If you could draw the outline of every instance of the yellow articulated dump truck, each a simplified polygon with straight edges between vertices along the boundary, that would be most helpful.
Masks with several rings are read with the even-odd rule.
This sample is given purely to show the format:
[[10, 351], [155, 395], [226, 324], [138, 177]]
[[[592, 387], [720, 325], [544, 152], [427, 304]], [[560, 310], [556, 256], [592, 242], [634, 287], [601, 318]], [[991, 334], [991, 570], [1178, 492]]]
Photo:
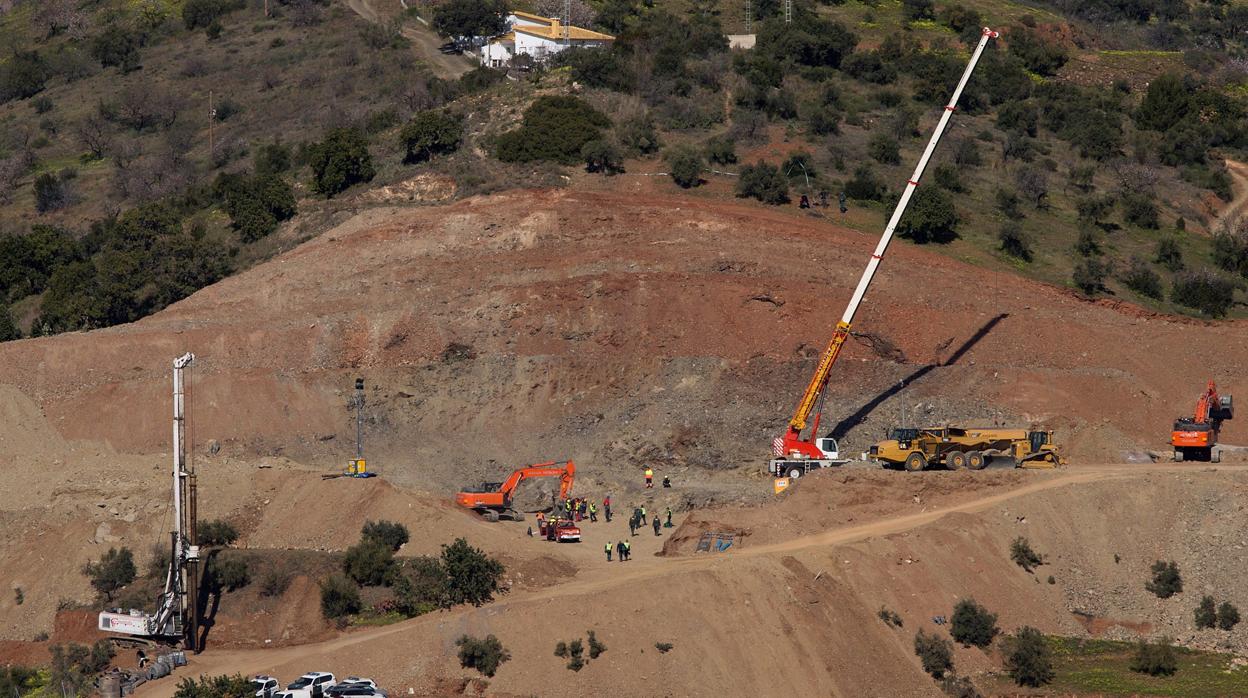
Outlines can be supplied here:
[[903, 467], [908, 471], [915, 472], [939, 466], [954, 470], [966, 469], [979, 470], [987, 466], [990, 459], [1010, 459], [1013, 467], [1052, 468], [1062, 463], [1051, 431], [992, 428], [967, 428], [946, 426], [919, 429], [905, 428], [894, 429], [891, 439], [880, 442], [870, 447], [869, 456], [886, 467]]

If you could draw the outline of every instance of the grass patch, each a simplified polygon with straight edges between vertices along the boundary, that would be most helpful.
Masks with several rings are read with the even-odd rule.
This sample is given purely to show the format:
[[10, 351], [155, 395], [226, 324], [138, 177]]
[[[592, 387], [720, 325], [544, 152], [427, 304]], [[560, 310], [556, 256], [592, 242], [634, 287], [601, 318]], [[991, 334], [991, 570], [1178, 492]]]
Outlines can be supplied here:
[[407, 617], [396, 611], [390, 611], [383, 613], [366, 613], [355, 616], [351, 621], [350, 625], [356, 627], [377, 627], [390, 625], [407, 619]]
[[[1112, 696], [1170, 696], [1188, 698], [1214, 698], [1231, 695], [1248, 695], [1248, 669], [1231, 669], [1232, 655], [1175, 647], [1178, 663], [1178, 671], [1172, 677], [1152, 677], [1130, 671], [1130, 664], [1136, 648], [1136, 643], [1049, 636], [1045, 638], [1052, 652], [1055, 674], [1053, 682], [1045, 687], [1045, 694], [1062, 695], [1074, 694], [1083, 695], [1090, 694]], [[1013, 688], [1013, 683], [1002, 676], [994, 692], [1007, 692]]]

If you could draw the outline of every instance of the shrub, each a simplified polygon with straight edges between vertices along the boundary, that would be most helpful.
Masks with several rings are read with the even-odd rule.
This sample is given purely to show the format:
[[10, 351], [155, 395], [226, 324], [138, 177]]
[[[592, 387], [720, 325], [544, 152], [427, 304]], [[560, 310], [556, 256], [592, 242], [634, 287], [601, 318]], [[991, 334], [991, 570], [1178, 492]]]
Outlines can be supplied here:
[[1014, 190], [1003, 187], [998, 187], [994, 193], [995, 204], [999, 211], [1008, 218], [1013, 219], [1023, 218], [1023, 214], [1019, 207], [1021, 201], [1018, 195]]
[[1234, 302], [1234, 292], [1238, 284], [1209, 270], [1199, 270], [1179, 274], [1174, 280], [1170, 298], [1176, 303], [1198, 310], [1215, 319], [1225, 316]]
[[947, 192], [937, 188], [919, 187], [912, 197], [910, 204], [898, 226], [898, 234], [918, 244], [925, 244], [931, 242], [946, 243], [958, 238], [956, 230], [959, 219], [953, 204]]
[[505, 569], [502, 563], [487, 556], [481, 551], [468, 545], [464, 538], [459, 538], [450, 545], [442, 545], [442, 564], [447, 576], [447, 602], [451, 604], [468, 603], [478, 606], [491, 600], [499, 588], [499, 582]]
[[362, 607], [358, 587], [348, 579], [340, 575], [333, 575], [321, 584], [321, 609], [324, 616], [328, 619], [336, 619], [360, 612]]
[[727, 137], [717, 136], [708, 140], [705, 147], [706, 152], [706, 156], [709, 162], [722, 165], [732, 164], [736, 163], [738, 159], [736, 154], [733, 140]]
[[495, 143], [495, 156], [506, 162], [551, 161], [570, 165], [579, 159], [584, 143], [602, 138], [601, 130], [610, 126], [611, 122], [607, 117], [576, 97], [564, 96], [543, 96], [526, 109], [521, 126], [498, 137]]
[[910, 21], [929, 20], [935, 18], [935, 10], [933, 0], [903, 0], [902, 5], [905, 18]]
[[459, 649], [458, 656], [462, 667], [475, 669], [484, 675], [490, 677], [494, 676], [499, 666], [511, 658], [509, 653], [503, 646], [496, 636], [491, 634], [482, 640], [465, 634], [455, 641]]
[[34, 182], [34, 189], [37, 211], [41, 213], [58, 210], [69, 205], [71, 198], [69, 184], [64, 180], [51, 172], [46, 172], [37, 176]]
[[1213, 260], [1223, 270], [1248, 276], [1248, 230], [1241, 227], [1229, 227], [1216, 233], [1213, 238]]
[[845, 184], [845, 193], [847, 197], [862, 201], [879, 201], [883, 199], [886, 193], [886, 188], [882, 181], [876, 176], [872, 168], [866, 164], [861, 164], [855, 170], [853, 175]]
[[[43, 115], [55, 108], [55, 104], [48, 96], [42, 96], [32, 100], [32, 105], [38, 115]], [[45, 127], [44, 130], [50, 130]]]
[[1102, 254], [1099, 240], [1094, 231], [1085, 229], [1081, 231], [1076, 241], [1074, 249], [1080, 256], [1087, 257], [1097, 256]]
[[230, 216], [233, 227], [239, 231], [242, 242], [253, 242], [274, 232], [280, 222], [292, 218], [296, 211], [296, 203], [293, 190], [287, 182], [279, 176], [271, 174], [263, 174], [248, 178], [240, 175], [224, 174], [218, 177], [214, 185], [215, 194], [224, 201], [226, 211]]
[[958, 193], [966, 191], [966, 187], [961, 180], [960, 173], [957, 167], [947, 163], [944, 163], [936, 166], [933, 170], [933, 179], [936, 185], [948, 191]]
[[260, 583], [260, 595], [266, 597], [280, 597], [286, 590], [289, 586], [292, 580], [292, 576], [290, 572], [284, 569], [275, 568], [266, 571], [261, 578]]
[[118, 590], [134, 581], [137, 574], [137, 569], [133, 560], [133, 554], [129, 548], [123, 547], [119, 549], [111, 548], [98, 561], [87, 563], [82, 569], [83, 574], [89, 577], [92, 587], [99, 593], [111, 600], [114, 593]]
[[760, 161], [752, 165], [748, 165], [742, 168], [737, 182], [736, 195], [743, 198], [754, 198], [764, 203], [779, 205], [789, 202], [788, 182], [778, 168], [765, 162]]
[[1151, 579], [1145, 583], [1145, 589], [1162, 599], [1168, 598], [1182, 591], [1182, 580], [1177, 565], [1174, 561], [1166, 562], [1158, 560], [1151, 567]]
[[409, 541], [410, 537], [408, 530], [405, 526], [399, 523], [385, 520], [374, 521], [366, 521], [361, 532], [362, 541], [375, 541], [385, 545], [396, 552]]
[[656, 642], [655, 647], [661, 654], [665, 654], [673, 649], [674, 645], [672, 643], [664, 642]]
[[1160, 299], [1163, 294], [1161, 277], [1149, 267], [1147, 263], [1138, 258], [1134, 258], [1122, 276], [1123, 283], [1130, 289], [1143, 296], [1154, 299]]
[[601, 172], [606, 175], [614, 175], [624, 171], [623, 162], [623, 157], [619, 149], [605, 139], [598, 139], [588, 142], [582, 147], [581, 156], [585, 161], [587, 172]]
[[1159, 216], [1157, 207], [1149, 197], [1135, 192], [1128, 192], [1123, 194], [1121, 201], [1123, 212], [1123, 218], [1126, 222], [1143, 228], [1152, 229], [1159, 229]]
[[248, 698], [254, 695], [255, 691], [250, 680], [237, 674], [232, 676], [220, 675], [213, 677], [200, 676], [197, 681], [188, 677], [180, 679], [173, 698]]
[[1182, 256], [1182, 249], [1176, 239], [1172, 237], [1167, 237], [1159, 240], [1156, 252], [1155, 263], [1159, 264], [1171, 272], [1179, 272], [1184, 268], [1184, 264]]
[[1033, 253], [1029, 236], [1024, 232], [1019, 224], [1012, 221], [1004, 223], [998, 235], [1000, 243], [1000, 249], [1008, 255], [1026, 262], [1032, 261]]
[[1218, 607], [1217, 614], [1217, 619], [1218, 627], [1223, 630], [1231, 630], [1240, 620], [1240, 616], [1237, 608], [1228, 602], [1224, 602]]
[[428, 110], [419, 113], [401, 129], [399, 136], [400, 141], [405, 149], [404, 163], [422, 162], [437, 154], [448, 154], [458, 149], [463, 137], [462, 120], [445, 111], [437, 110]]
[[7, 57], [7, 61], [0, 65], [0, 103], [16, 99], [25, 99], [33, 96], [42, 91], [51, 75], [51, 70], [47, 63], [39, 53], [33, 52], [17, 52]]
[[936, 679], [942, 678], [946, 672], [950, 672], [953, 668], [952, 653], [952, 645], [949, 641], [934, 634], [928, 634], [923, 630], [919, 630], [914, 639], [914, 647], [916, 655], [920, 658], [923, 670]]
[[505, 17], [507, 13], [507, 7], [503, 0], [450, 0], [437, 5], [434, 11], [431, 27], [441, 35], [454, 38], [465, 37], [492, 36], [503, 33], [506, 29]]
[[881, 607], [881, 609], [877, 612], [877, 616], [884, 622], [889, 625], [899, 628], [903, 626], [903, 621], [897, 613], [885, 607]]
[[557, 642], [554, 652], [555, 657], [565, 658], [569, 658], [569, 650], [566, 642], [561, 640]]
[[1111, 269], [1110, 265], [1095, 257], [1082, 258], [1075, 266], [1072, 275], [1072, 281], [1075, 287], [1087, 295], [1094, 295], [1105, 290], [1104, 281], [1109, 276]]
[[375, 172], [365, 135], [356, 128], [337, 128], [330, 131], [324, 140], [309, 147], [308, 158], [313, 174], [313, 189], [329, 198], [357, 183], [371, 181]]
[[896, 139], [885, 133], [877, 133], [868, 141], [868, 155], [882, 164], [895, 165], [900, 163], [900, 148]]
[[619, 141], [627, 151], [636, 156], [653, 154], [659, 151], [661, 144], [653, 118], [647, 114], [624, 121], [616, 127], [616, 134]]
[[21, 331], [13, 321], [12, 316], [7, 305], [0, 300], [0, 342], [11, 341], [21, 338]]
[[448, 579], [445, 571], [437, 558], [422, 556], [411, 560], [397, 573], [393, 589], [396, 600], [396, 610], [409, 617], [414, 617], [448, 605], [446, 600]]
[[982, 165], [983, 160], [979, 150], [979, 146], [973, 138], [968, 137], [961, 139], [955, 149], [954, 160], [956, 164], [972, 167], [976, 167]]
[[1138, 643], [1136, 652], [1130, 664], [1130, 669], [1134, 672], [1147, 674], [1151, 676], [1171, 676], [1177, 672], [1177, 661], [1174, 649], [1169, 638], [1162, 638], [1157, 644], [1149, 643], [1142, 639]]
[[965, 599], [956, 604], [950, 623], [950, 632], [954, 640], [966, 646], [987, 647], [999, 632], [996, 624], [997, 616], [991, 613], [971, 599]]
[[689, 188], [697, 186], [702, 183], [701, 175], [705, 169], [700, 153], [691, 146], [679, 145], [668, 149], [665, 153], [664, 158], [668, 166], [670, 176], [677, 185], [683, 188]]
[[841, 112], [833, 105], [823, 105], [813, 108], [808, 118], [809, 130], [816, 135], [830, 135], [839, 133], [839, 128], [842, 117]]
[[1005, 664], [1010, 677], [1020, 686], [1038, 687], [1051, 682], [1055, 675], [1050, 649], [1039, 631], [1029, 626], [1023, 626], [1012, 635], [1006, 637], [1004, 642]]
[[92, 40], [91, 53], [104, 67], [118, 67], [124, 72], [129, 72], [139, 67], [141, 38], [135, 33], [128, 29], [117, 24], [111, 24]]
[[597, 659], [607, 648], [604, 644], [597, 639], [595, 631], [589, 629], [587, 632], [588, 639], [589, 653], [590, 659]]
[[394, 551], [386, 544], [378, 540], [365, 538], [358, 544], [348, 549], [343, 557], [343, 570], [350, 579], [363, 586], [378, 586], [387, 585], [392, 582], [395, 571]]
[[236, 556], [224, 557], [215, 554], [209, 561], [207, 571], [208, 587], [215, 592], [232, 591], [243, 588], [250, 583], [250, 570], [246, 560]]
[[205, 522], [198, 522], [197, 529], [198, 544], [206, 546], [227, 546], [233, 544], [239, 537], [238, 531], [228, 522], [219, 519]]
[[1015, 539], [1011, 544], [1010, 555], [1011, 560], [1026, 571], [1030, 573], [1034, 568], [1044, 564], [1043, 556], [1035, 552], [1031, 547], [1027, 539], [1020, 536]]
[[1206, 595], [1202, 599], [1195, 611], [1194, 616], [1195, 626], [1199, 629], [1207, 629], [1214, 628], [1217, 624], [1218, 616], [1214, 599], [1210, 596]]
[[182, 9], [182, 18], [187, 30], [193, 30], [201, 27], [208, 28], [223, 15], [233, 10], [240, 9], [245, 6], [245, 0], [187, 0]]
[[567, 667], [568, 669], [579, 672], [584, 667], [586, 662], [583, 658], [584, 647], [582, 641], [578, 638], [568, 644], [569, 660]]
[[279, 142], [274, 142], [257, 147], [253, 157], [253, 167], [256, 175], [274, 175], [283, 173], [291, 167], [291, 151], [290, 147]]

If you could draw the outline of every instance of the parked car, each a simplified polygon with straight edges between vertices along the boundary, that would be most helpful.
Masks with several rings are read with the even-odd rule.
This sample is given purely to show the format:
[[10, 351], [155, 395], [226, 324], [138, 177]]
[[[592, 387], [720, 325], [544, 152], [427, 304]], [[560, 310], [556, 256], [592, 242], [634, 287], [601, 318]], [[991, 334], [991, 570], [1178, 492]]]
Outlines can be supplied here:
[[308, 672], [286, 687], [287, 692], [291, 693], [293, 698], [318, 698], [336, 684], [334, 674], [325, 672]]
[[274, 677], [265, 675], [257, 675], [250, 680], [255, 691], [255, 698], [273, 698], [281, 689], [280, 683], [278, 679]]
[[374, 686], [371, 682], [367, 683], [360, 683], [340, 683], [327, 691], [326, 696], [330, 698], [388, 698], [388, 692]]

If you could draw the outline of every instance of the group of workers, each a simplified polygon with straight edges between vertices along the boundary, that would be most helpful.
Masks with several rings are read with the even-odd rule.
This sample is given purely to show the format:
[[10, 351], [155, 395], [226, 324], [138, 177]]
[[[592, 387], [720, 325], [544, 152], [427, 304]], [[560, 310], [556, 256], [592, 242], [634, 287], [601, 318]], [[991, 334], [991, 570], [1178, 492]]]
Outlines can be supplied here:
[[[649, 489], [653, 489], [653, 482], [654, 474], [653, 469], [648, 465], [644, 470], [644, 476], [645, 488]], [[663, 476], [662, 483], [663, 488], [670, 488], [671, 484], [670, 477], [666, 475]]]

